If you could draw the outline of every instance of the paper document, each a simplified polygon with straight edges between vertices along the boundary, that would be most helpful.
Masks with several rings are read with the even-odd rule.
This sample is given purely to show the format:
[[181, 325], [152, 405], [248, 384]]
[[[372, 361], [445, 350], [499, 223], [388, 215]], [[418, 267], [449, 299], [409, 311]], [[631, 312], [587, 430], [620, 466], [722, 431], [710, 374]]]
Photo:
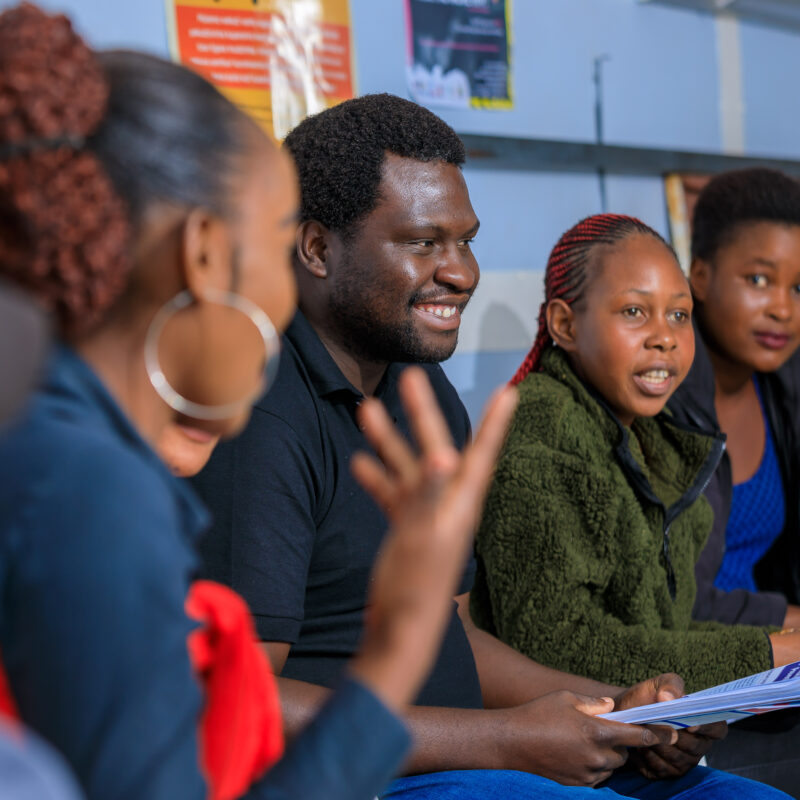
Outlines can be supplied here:
[[599, 715], [606, 719], [635, 724], [661, 724], [679, 729], [724, 720], [731, 722], [755, 715], [786, 708], [800, 706], [800, 661], [767, 671], [691, 694], [675, 700]]

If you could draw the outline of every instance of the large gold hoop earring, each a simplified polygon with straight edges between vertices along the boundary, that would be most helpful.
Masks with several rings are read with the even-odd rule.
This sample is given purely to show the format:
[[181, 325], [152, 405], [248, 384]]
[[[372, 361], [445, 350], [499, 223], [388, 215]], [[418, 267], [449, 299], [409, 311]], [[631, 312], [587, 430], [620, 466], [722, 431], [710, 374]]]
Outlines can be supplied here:
[[162, 399], [174, 410], [188, 417], [200, 420], [220, 420], [233, 418], [255, 402], [270, 386], [277, 373], [280, 347], [280, 340], [275, 328], [267, 314], [253, 302], [236, 293], [216, 290], [205, 290], [203, 300], [235, 309], [246, 315], [259, 332], [265, 348], [265, 366], [263, 382], [257, 391], [242, 400], [220, 405], [207, 405], [194, 402], [183, 396], [169, 383], [160, 366], [158, 355], [158, 342], [165, 326], [173, 315], [193, 304], [196, 300], [190, 291], [184, 290], [169, 301], [156, 313], [147, 331], [144, 350], [145, 366], [151, 384]]

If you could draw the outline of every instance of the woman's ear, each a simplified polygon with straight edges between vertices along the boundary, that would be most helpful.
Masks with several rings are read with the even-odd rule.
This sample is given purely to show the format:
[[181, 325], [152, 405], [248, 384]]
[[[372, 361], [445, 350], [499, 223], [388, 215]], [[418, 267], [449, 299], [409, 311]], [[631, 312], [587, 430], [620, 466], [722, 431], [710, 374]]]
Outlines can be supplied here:
[[707, 298], [711, 281], [711, 271], [712, 267], [708, 261], [698, 258], [694, 258], [691, 264], [689, 274], [689, 282], [694, 299], [699, 302], [705, 302]]
[[196, 297], [202, 297], [207, 289], [212, 288], [221, 291], [234, 291], [237, 278], [233, 253], [233, 240], [228, 223], [205, 208], [196, 208], [191, 210], [183, 222], [181, 240], [181, 250], [183, 278], [186, 288]]
[[327, 261], [330, 251], [329, 238], [330, 232], [325, 226], [315, 220], [309, 220], [299, 224], [296, 235], [296, 252], [297, 260], [301, 267], [314, 277], [323, 278], [328, 277], [328, 266]]
[[546, 310], [546, 318], [549, 334], [556, 345], [568, 352], [572, 352], [576, 346], [575, 316], [572, 307], [561, 299], [557, 298], [550, 301]]

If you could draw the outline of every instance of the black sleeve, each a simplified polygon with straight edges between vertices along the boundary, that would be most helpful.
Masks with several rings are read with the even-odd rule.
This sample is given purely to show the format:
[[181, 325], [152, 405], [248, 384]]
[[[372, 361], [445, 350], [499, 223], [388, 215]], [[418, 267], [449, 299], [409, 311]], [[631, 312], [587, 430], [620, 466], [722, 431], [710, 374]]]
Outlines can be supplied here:
[[725, 498], [724, 481], [720, 474], [726, 466], [722, 463], [704, 492], [714, 512], [714, 523], [708, 540], [702, 551], [695, 567], [697, 591], [692, 617], [699, 621], [715, 620], [723, 623], [762, 626], [782, 626], [786, 614], [787, 602], [783, 594], [771, 592], [752, 592], [742, 589], [724, 591], [713, 585], [724, 556], [728, 503]]

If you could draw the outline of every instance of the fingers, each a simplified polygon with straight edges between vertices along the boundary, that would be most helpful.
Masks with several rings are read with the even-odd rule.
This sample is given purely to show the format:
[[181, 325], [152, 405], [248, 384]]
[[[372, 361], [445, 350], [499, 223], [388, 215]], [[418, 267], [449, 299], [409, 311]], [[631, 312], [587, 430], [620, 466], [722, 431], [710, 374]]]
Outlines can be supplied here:
[[656, 702], [663, 702], [680, 698], [684, 695], [684, 681], [680, 676], [674, 673], [666, 673], [660, 675], [653, 679], [656, 696]]
[[680, 732], [679, 737], [674, 749], [696, 760], [698, 760], [710, 750], [714, 740], [711, 738], [696, 734], [690, 733], [687, 729]]
[[576, 695], [577, 701], [574, 705], [575, 709], [585, 714], [592, 716], [612, 712], [615, 705], [613, 699], [608, 697], [596, 698], [580, 695]]
[[696, 726], [687, 729], [687, 732], [693, 734], [712, 740], [719, 740], [723, 739], [727, 736], [728, 728], [727, 723], [720, 721], [721, 722], [712, 723], [704, 725]]
[[679, 777], [684, 774], [692, 765], [686, 764], [682, 766], [678, 766], [671, 761], [664, 757], [659, 748], [640, 750], [640, 770], [645, 776], [652, 780], [661, 780]]
[[612, 745], [638, 748], [649, 748], [660, 744], [671, 745], [677, 741], [677, 731], [663, 726], [653, 726], [647, 727], [606, 720], [600, 720], [606, 729], [603, 734]]
[[397, 475], [406, 480], [412, 480], [418, 469], [417, 460], [409, 444], [396, 428], [382, 404], [373, 398], [367, 398], [360, 405], [357, 412], [358, 420], [366, 437], [389, 472]]
[[617, 700], [616, 710], [620, 710], [674, 699], [683, 696], [684, 690], [683, 680], [677, 675], [673, 673], [666, 673], [636, 684], [623, 693]]
[[464, 457], [462, 469], [462, 481], [465, 494], [472, 497], [476, 507], [480, 506], [491, 477], [500, 449], [503, 444], [508, 427], [518, 401], [518, 392], [511, 387], [503, 387], [492, 396], [474, 442], [469, 447]]
[[352, 473], [361, 486], [375, 501], [381, 507], [387, 512], [394, 504], [396, 493], [396, 484], [388, 475], [385, 469], [378, 460], [363, 452], [357, 452], [352, 456], [350, 465]]
[[436, 458], [439, 454], [448, 453], [454, 450], [452, 439], [448, 426], [440, 409], [436, 396], [424, 371], [418, 367], [409, 367], [404, 370], [398, 381], [398, 389], [417, 445], [422, 455]]

